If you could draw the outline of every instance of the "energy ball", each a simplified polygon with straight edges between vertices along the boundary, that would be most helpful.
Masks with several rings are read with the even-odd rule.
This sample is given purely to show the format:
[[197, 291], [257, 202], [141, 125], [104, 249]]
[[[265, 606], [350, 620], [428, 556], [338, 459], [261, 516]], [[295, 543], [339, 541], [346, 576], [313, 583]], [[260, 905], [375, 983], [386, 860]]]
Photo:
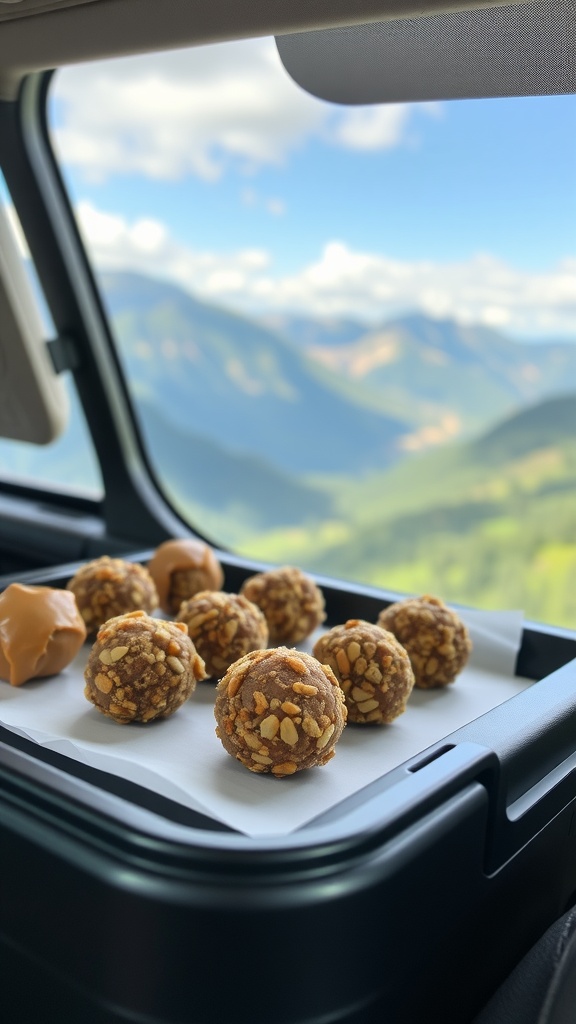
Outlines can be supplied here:
[[18, 686], [32, 678], [57, 674], [71, 662], [82, 646], [86, 638], [86, 627], [79, 611], [73, 594], [66, 590], [12, 583], [0, 595], [0, 677], [9, 681], [12, 686]]
[[89, 635], [94, 635], [102, 624], [108, 619], [136, 610], [142, 610], [151, 614], [158, 606], [158, 596], [154, 582], [147, 569], [139, 564], [117, 558], [103, 556], [82, 566], [68, 583], [66, 588], [74, 594], [81, 615], [86, 625]]
[[148, 564], [148, 569], [155, 583], [158, 592], [160, 608], [165, 612], [173, 615], [177, 614], [182, 602], [205, 590], [221, 590], [224, 580], [224, 572], [211, 547], [202, 541], [190, 538], [179, 538], [164, 542], [155, 551], [151, 560]]
[[347, 714], [343, 693], [331, 669], [309, 655], [285, 647], [251, 652], [234, 663], [218, 684], [215, 704], [216, 732], [226, 751], [255, 773], [270, 773], [278, 779], [307, 768], [324, 765], [334, 756], [336, 744], [345, 726]]
[[216, 591], [203, 591], [181, 604], [176, 621], [184, 622], [199, 654], [205, 662], [208, 677], [221, 677], [234, 661], [253, 650], [266, 648], [268, 643], [268, 629], [265, 617], [261, 610], [244, 596]]
[[391, 633], [378, 626], [362, 620], [353, 619], [334, 627], [317, 640], [312, 653], [321, 662], [330, 666], [343, 690], [348, 711], [348, 722], [386, 724], [390, 723], [405, 711], [407, 702], [414, 686], [414, 675], [407, 652]]
[[205, 678], [205, 666], [188, 635], [185, 624], [152, 618], [142, 611], [134, 611], [108, 620], [99, 630], [85, 669], [85, 696], [98, 710], [118, 723], [140, 722], [147, 723], [155, 719], [169, 717], [186, 701], [195, 689], [198, 680]]
[[269, 632], [269, 643], [274, 644], [296, 644], [308, 637], [325, 619], [325, 605], [323, 593], [313, 580], [298, 568], [287, 566], [253, 575], [243, 582], [239, 592], [261, 608], [267, 620]]
[[442, 687], [452, 683], [468, 661], [472, 648], [472, 644], [466, 627], [455, 612], [448, 608], [440, 598], [433, 596], [426, 595], [393, 603], [378, 615], [378, 625], [392, 632], [408, 652], [414, 673], [416, 687], [424, 689]]

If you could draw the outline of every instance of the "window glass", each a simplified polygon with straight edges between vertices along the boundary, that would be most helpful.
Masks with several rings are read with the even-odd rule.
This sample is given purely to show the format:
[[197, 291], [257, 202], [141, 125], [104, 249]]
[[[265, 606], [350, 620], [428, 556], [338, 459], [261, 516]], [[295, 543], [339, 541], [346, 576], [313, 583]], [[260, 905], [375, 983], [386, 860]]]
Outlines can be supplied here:
[[433, 592], [452, 602], [523, 609], [529, 619], [576, 626], [576, 412], [575, 242], [576, 100], [571, 96], [341, 108], [306, 95], [285, 75], [272, 40], [257, 40], [70, 68], [54, 79], [50, 113], [53, 137], [87, 246], [91, 252], [150, 455], [174, 506], [214, 542], [249, 556], [407, 592]]
[[[102, 496], [101, 477], [92, 443], [70, 374], [66, 372], [61, 375], [69, 408], [69, 413], [65, 427], [58, 437], [51, 443], [44, 445], [0, 438], [0, 478], [27, 485], [54, 487], [61, 492], [71, 492], [97, 498]], [[14, 210], [5, 181], [0, 174], [0, 202], [6, 212], [18, 246], [44, 328], [46, 340], [55, 338], [56, 332], [32, 263], [18, 218]]]

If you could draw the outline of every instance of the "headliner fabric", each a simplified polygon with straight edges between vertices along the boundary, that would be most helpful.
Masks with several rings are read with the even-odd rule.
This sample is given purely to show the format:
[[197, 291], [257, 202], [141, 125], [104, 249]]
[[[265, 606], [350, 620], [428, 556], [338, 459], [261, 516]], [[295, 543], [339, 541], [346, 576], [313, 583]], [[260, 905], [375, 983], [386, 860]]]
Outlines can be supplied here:
[[0, 0], [0, 21], [16, 20], [27, 16], [31, 16], [62, 8], [66, 8], [96, 2], [98, 0]]
[[535, 0], [531, 3], [489, 9], [451, 12], [415, 19], [405, 19], [352, 27], [288, 35], [275, 38], [279, 54], [286, 70], [301, 87], [321, 99], [344, 104], [421, 101], [459, 98], [562, 94], [576, 92], [576, 3], [572, 0]]
[[503, 0], [289, 0], [244, 0], [243, 4], [234, 0], [21, 0], [13, 4], [0, 1], [0, 97], [14, 99], [21, 79], [31, 72], [83, 62], [142, 53], [148, 53], [241, 38], [324, 31], [340, 26], [363, 25], [429, 17], [430, 13], [457, 9], [498, 8]]

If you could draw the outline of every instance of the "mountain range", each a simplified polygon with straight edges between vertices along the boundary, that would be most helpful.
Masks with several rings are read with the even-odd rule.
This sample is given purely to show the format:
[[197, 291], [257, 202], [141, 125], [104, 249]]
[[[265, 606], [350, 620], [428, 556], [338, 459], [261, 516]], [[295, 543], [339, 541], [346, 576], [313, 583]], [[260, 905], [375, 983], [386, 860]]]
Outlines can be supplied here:
[[485, 326], [459, 324], [453, 321], [434, 319], [415, 313], [388, 321], [373, 329], [349, 320], [310, 320], [300, 317], [275, 317], [275, 329], [294, 344], [305, 345], [307, 354], [325, 368], [364, 392], [366, 402], [375, 407], [384, 405], [390, 414], [409, 409], [416, 431], [408, 440], [407, 448], [417, 449], [456, 436], [466, 436], [483, 429], [492, 421], [528, 404], [565, 390], [570, 381], [576, 384], [576, 341], [519, 342]]
[[[184, 517], [217, 543], [263, 561], [291, 560], [314, 571], [414, 591], [433, 579], [445, 599], [497, 606], [505, 596], [509, 606], [520, 605], [548, 621], [565, 622], [575, 601], [570, 565], [576, 573], [576, 343], [520, 343], [491, 330], [411, 315], [369, 329], [351, 320], [326, 322], [288, 316], [258, 323], [198, 300], [174, 285], [134, 274], [106, 273], [100, 280], [143, 437], [164, 490]], [[87, 456], [88, 441], [78, 404], [72, 401], [70, 430], [54, 445], [42, 449], [0, 442], [1, 468], [32, 478], [93, 487], [97, 476]]]
[[197, 300], [176, 286], [130, 274], [104, 274], [101, 283], [121, 355], [137, 404], [147, 399], [155, 404], [163, 419], [177, 428], [226, 447], [235, 454], [262, 458], [285, 473], [299, 474], [311, 472], [360, 472], [371, 467], [388, 465], [397, 458], [401, 438], [410, 427], [403, 418], [367, 407], [359, 394], [355, 400], [344, 396], [331, 383], [330, 374], [287, 341], [254, 322]]
[[342, 472], [356, 476], [392, 465], [408, 453], [479, 434], [497, 421], [543, 399], [576, 387], [576, 343], [520, 343], [488, 328], [432, 319], [415, 313], [369, 329], [351, 320], [316, 321], [301, 317], [274, 317], [260, 323], [203, 302], [173, 284], [128, 273], [105, 273], [100, 280], [124, 363], [138, 401], [161, 402], [162, 417], [179, 429], [213, 441], [240, 455], [255, 456], [290, 474]]

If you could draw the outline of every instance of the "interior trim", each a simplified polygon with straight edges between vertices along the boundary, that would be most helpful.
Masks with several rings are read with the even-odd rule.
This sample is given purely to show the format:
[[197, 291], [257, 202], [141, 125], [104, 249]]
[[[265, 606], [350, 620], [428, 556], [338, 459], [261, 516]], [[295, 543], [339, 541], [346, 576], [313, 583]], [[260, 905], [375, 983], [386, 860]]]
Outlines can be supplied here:
[[65, 0], [49, 11], [44, 7], [34, 11], [18, 8], [1, 12], [7, 18], [0, 35], [0, 96], [7, 99], [14, 97], [19, 80], [29, 72], [50, 69], [75, 63], [145, 52], [154, 52], [235, 39], [249, 38], [360, 24], [400, 18], [416, 18], [443, 11], [482, 9], [502, 6], [502, 0], [357, 0], [255, 0], [249, 3], [239, 3], [234, 0], [116, 0]]

